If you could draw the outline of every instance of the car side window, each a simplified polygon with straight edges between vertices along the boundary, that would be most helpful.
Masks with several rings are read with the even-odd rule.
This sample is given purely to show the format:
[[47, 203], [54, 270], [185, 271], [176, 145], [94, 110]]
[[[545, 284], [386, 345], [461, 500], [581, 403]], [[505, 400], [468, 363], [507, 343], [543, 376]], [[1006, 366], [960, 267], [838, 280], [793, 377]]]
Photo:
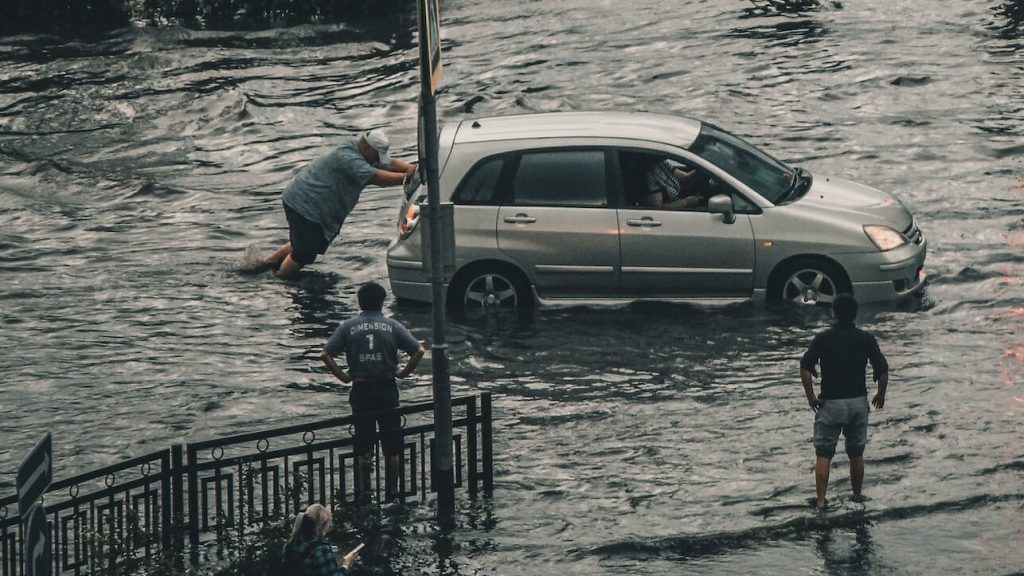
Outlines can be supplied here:
[[760, 208], [755, 204], [748, 200], [743, 196], [736, 192], [730, 190], [730, 195], [733, 201], [735, 212], [743, 214], [757, 214], [761, 212]]
[[607, 206], [608, 201], [605, 154], [603, 150], [560, 150], [556, 151], [529, 152], [522, 155], [518, 168], [512, 182], [512, 194], [508, 204], [543, 206], [572, 206], [595, 207]]
[[495, 157], [486, 160], [474, 167], [470, 174], [462, 180], [452, 200], [457, 204], [482, 205], [492, 205], [497, 204], [498, 196], [499, 179], [504, 163], [504, 157]]

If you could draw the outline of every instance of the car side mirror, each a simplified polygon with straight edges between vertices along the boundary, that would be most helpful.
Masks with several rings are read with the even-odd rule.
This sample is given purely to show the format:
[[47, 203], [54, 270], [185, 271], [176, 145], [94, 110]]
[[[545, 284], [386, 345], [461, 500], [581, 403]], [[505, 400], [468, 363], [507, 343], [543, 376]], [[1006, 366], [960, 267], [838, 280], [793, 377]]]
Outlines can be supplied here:
[[708, 201], [708, 209], [709, 213], [722, 215], [722, 221], [727, 224], [732, 224], [736, 220], [732, 198], [729, 195], [719, 194], [711, 197]]

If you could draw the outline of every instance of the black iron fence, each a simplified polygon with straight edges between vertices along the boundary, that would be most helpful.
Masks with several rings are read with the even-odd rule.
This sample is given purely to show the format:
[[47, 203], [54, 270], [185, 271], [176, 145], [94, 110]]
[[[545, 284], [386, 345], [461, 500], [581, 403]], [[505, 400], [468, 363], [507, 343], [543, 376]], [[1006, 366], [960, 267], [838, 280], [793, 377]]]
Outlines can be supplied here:
[[[189, 549], [195, 562], [201, 546], [255, 530], [269, 522], [296, 513], [315, 501], [337, 508], [357, 500], [353, 417], [346, 416], [171, 447], [68, 479], [53, 482], [43, 499], [50, 526], [53, 574], [93, 574], [109, 572], [138, 561], [149, 562], [160, 556], [179, 556]], [[493, 488], [491, 394], [453, 398], [453, 437], [455, 484], [474, 498], [481, 492], [489, 496]], [[396, 498], [427, 500], [433, 491], [433, 405], [428, 403], [399, 407], [403, 423]], [[23, 576], [22, 537], [16, 495], [0, 499], [0, 576]], [[386, 483], [379, 443], [369, 469], [370, 492], [360, 495], [381, 503]]]

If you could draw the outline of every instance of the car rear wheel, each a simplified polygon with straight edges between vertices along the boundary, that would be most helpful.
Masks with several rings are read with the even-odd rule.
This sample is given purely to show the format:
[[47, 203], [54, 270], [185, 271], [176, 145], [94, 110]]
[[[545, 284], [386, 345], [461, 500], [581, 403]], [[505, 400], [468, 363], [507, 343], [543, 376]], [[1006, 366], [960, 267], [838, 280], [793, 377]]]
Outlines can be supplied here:
[[532, 312], [534, 307], [534, 302], [528, 283], [521, 273], [509, 266], [493, 265], [484, 265], [462, 273], [452, 283], [449, 293], [449, 306], [454, 315], [462, 319], [470, 319], [505, 315], [518, 316]]
[[838, 293], [850, 292], [851, 286], [843, 271], [838, 267], [826, 261], [802, 260], [793, 263], [777, 275], [774, 286], [769, 295], [769, 304], [785, 304], [803, 306], [813, 306], [830, 307]]

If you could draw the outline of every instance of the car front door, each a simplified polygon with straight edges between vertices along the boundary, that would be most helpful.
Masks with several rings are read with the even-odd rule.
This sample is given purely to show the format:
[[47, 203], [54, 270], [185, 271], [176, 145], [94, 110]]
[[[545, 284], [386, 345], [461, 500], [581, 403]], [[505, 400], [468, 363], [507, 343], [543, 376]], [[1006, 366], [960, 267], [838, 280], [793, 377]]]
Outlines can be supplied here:
[[[681, 210], [649, 209], [638, 203], [624, 202], [619, 211], [619, 231], [621, 246], [621, 286], [623, 296], [629, 298], [674, 298], [719, 299], [749, 298], [752, 294], [755, 253], [753, 232], [749, 214], [737, 214], [731, 223], [720, 214], [710, 214], [706, 207]], [[711, 179], [713, 193], [732, 193]]]
[[608, 184], [609, 163], [605, 151], [598, 149], [559, 149], [523, 152], [511, 177], [497, 220], [498, 249], [530, 276], [541, 298], [581, 299], [615, 297], [619, 284], [619, 234], [616, 210], [609, 205]]

